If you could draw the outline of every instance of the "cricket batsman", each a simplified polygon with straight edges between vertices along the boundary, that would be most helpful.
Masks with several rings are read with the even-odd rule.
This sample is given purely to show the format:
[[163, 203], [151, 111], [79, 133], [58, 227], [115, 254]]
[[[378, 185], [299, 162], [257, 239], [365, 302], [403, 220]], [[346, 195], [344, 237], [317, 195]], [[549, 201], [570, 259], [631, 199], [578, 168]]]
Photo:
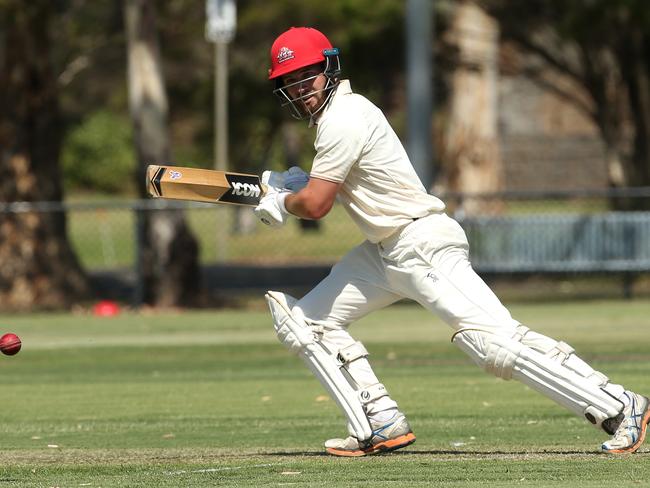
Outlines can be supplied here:
[[274, 84], [274, 93], [295, 118], [306, 119], [315, 130], [315, 156], [309, 174], [295, 167], [284, 173], [266, 171], [263, 176], [270, 189], [254, 210], [258, 218], [267, 225], [281, 227], [291, 215], [305, 219], [320, 219], [326, 216], [337, 199], [365, 236], [366, 241], [350, 251], [315, 288], [300, 300], [273, 290], [266, 295], [279, 340], [301, 357], [339, 406], [347, 420], [348, 436], [325, 441], [326, 452], [338, 456], [361, 456], [400, 449], [413, 443], [416, 438], [404, 414], [370, 367], [367, 349], [348, 332], [350, 324], [367, 314], [407, 297], [441, 317], [452, 329], [451, 340], [481, 368], [498, 377], [520, 381], [612, 436], [602, 444], [601, 451], [614, 454], [635, 452], [643, 443], [650, 418], [649, 399], [610, 381], [608, 377], [583, 361], [570, 345], [535, 332], [516, 320], [470, 266], [467, 236], [459, 224], [445, 213], [445, 203], [427, 192], [415, 173], [403, 146], [381, 111], [366, 98], [353, 92], [349, 80], [341, 78], [340, 54], [323, 33], [313, 28], [299, 27], [283, 32], [272, 45], [269, 78]]

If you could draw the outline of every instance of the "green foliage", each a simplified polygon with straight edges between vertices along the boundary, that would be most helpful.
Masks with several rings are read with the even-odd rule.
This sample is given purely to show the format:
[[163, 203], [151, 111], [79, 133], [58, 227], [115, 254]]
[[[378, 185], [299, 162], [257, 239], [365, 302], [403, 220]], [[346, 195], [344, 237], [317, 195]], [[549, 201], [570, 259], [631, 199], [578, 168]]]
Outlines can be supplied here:
[[[650, 43], [650, 11], [646, 0], [585, 0], [569, 2], [562, 0], [528, 0], [524, 3], [501, 0], [478, 0], [480, 4], [498, 21], [502, 40], [512, 43], [520, 49], [525, 58], [542, 62], [537, 68], [527, 70], [532, 80], [549, 87], [590, 117], [598, 128], [607, 147], [608, 160], [624, 161], [622, 175], [610, 179], [611, 186], [646, 186], [650, 184], [650, 147], [647, 143], [650, 107], [650, 86], [647, 82], [650, 65], [647, 48]], [[568, 79], [584, 92], [584, 97], [566, 89], [561, 82], [551, 81], [550, 73]], [[626, 202], [616, 202], [617, 209], [645, 209], [645, 202], [637, 203], [631, 206]]]
[[[237, 34], [228, 47], [229, 75], [229, 145], [231, 167], [239, 171], [256, 172], [269, 168], [284, 169], [289, 165], [283, 142], [284, 122], [291, 119], [279, 106], [267, 77], [270, 46], [277, 35], [292, 26], [313, 26], [322, 30], [341, 51], [344, 75], [352, 80], [354, 90], [367, 95], [390, 115], [401, 109], [395, 102], [401, 98], [394, 92], [402, 90], [401, 83], [404, 64], [403, 45], [404, 4], [393, 0], [337, 0], [329, 2], [307, 2], [296, 0], [269, 2], [238, 0], [237, 5]], [[204, 39], [204, 12], [189, 0], [180, 0], [173, 2], [159, 2], [159, 28], [161, 47], [170, 102], [174, 154], [190, 154], [186, 148], [191, 147], [196, 161], [210, 161], [212, 157], [213, 132], [214, 46]], [[313, 155], [313, 131], [306, 131], [300, 142], [300, 163], [308, 169]], [[306, 128], [306, 124], [298, 122], [300, 126]]]
[[124, 193], [134, 188], [135, 155], [133, 145], [131, 124], [128, 118], [105, 110], [101, 110], [91, 114], [78, 126], [70, 131], [65, 139], [62, 151], [62, 159], [65, 188], [73, 190], [91, 190], [106, 193]]
[[[403, 110], [404, 34], [404, 3], [394, 0], [336, 0], [329, 2], [307, 2], [296, 0], [269, 2], [237, 0], [237, 33], [228, 50], [229, 72], [229, 157], [231, 169], [255, 173], [268, 168], [285, 169], [288, 163], [284, 148], [282, 130], [284, 121], [291, 120], [279, 107], [267, 78], [269, 48], [276, 36], [291, 26], [308, 25], [320, 28], [342, 52], [344, 75], [352, 80], [354, 90], [367, 96], [392, 118]], [[169, 115], [171, 146], [175, 161], [208, 167], [213, 159], [214, 119], [214, 46], [205, 39], [205, 9], [190, 0], [176, 0], [172, 2], [156, 1], [158, 33], [170, 111]], [[65, 120], [78, 120], [98, 110], [124, 111], [126, 107], [126, 58], [120, 2], [68, 2], [55, 28], [54, 57], [60, 77], [61, 107]], [[301, 165], [309, 168], [313, 155], [313, 131], [307, 130], [304, 123], [296, 123], [305, 128], [299, 151]]]

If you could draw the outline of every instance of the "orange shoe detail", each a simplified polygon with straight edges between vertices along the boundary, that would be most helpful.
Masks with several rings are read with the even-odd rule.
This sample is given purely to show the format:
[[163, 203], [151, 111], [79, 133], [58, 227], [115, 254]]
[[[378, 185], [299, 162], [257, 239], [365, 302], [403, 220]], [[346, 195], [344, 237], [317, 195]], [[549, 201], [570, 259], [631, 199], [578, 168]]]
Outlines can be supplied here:
[[630, 446], [626, 448], [618, 449], [612, 449], [607, 451], [607, 453], [616, 454], [630, 454], [636, 452], [640, 448], [644, 441], [647, 432], [648, 424], [650, 424], [650, 410], [647, 410], [642, 420], [640, 431], [639, 435], [635, 443]]
[[389, 439], [370, 446], [364, 449], [353, 450], [349, 450], [333, 448], [326, 448], [326, 452], [334, 456], [347, 457], [357, 457], [382, 453], [393, 451], [407, 446], [414, 443], [416, 439], [415, 435], [411, 432], [392, 439]]

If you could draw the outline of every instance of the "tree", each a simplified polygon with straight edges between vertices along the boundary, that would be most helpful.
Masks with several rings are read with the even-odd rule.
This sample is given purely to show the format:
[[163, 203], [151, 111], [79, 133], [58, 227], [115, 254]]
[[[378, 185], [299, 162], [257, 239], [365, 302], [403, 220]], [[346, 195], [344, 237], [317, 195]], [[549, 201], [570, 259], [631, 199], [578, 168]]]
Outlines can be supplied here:
[[[282, 133], [289, 118], [280, 108], [267, 78], [270, 46], [276, 36], [291, 26], [305, 25], [319, 27], [341, 49], [344, 75], [351, 78], [355, 90], [367, 95], [390, 114], [403, 109], [404, 36], [403, 31], [404, 4], [393, 0], [367, 0], [323, 2], [306, 2], [299, 0], [268, 2], [237, 0], [237, 30], [235, 38], [229, 46], [229, 143], [231, 169], [244, 172], [258, 172], [264, 169], [286, 169]], [[165, 67], [173, 109], [169, 115], [174, 129], [183, 128], [182, 140], [174, 148], [181, 159], [206, 167], [210, 166], [212, 159], [213, 48], [204, 37], [205, 16], [204, 3], [198, 9], [195, 1], [179, 0], [172, 2], [158, 2], [161, 43], [165, 51]], [[299, 159], [305, 166], [310, 164], [313, 153], [311, 130], [302, 122], [292, 122], [301, 141]], [[395, 117], [397, 131], [404, 125], [403, 117]]]
[[[615, 187], [638, 186], [650, 186], [650, 12], [645, 0], [584, 0], [569, 2], [561, 0], [528, 0], [524, 2], [511, 2], [504, 0], [481, 0], [480, 4], [499, 21], [503, 40], [516, 46], [526, 54], [534, 56], [537, 63], [525, 67], [527, 75], [562, 96], [593, 120], [606, 146], [610, 186]], [[552, 72], [560, 74], [582, 89], [587, 96], [583, 99], [545, 76]], [[632, 203], [618, 201], [619, 205], [648, 207], [650, 204], [641, 202]]]
[[[125, 0], [125, 20], [128, 43], [128, 59], [129, 103], [133, 120], [138, 161], [137, 181], [145, 182], [146, 165], [153, 162], [165, 162], [170, 160], [169, 138], [167, 125], [168, 105], [162, 72], [156, 29], [154, 3], [150, 0]], [[145, 286], [143, 298], [145, 302], [163, 306], [187, 305], [196, 301], [199, 290], [198, 246], [187, 225], [181, 210], [170, 210], [139, 214], [140, 224], [143, 231], [142, 267]], [[141, 197], [145, 196], [144, 185], [140, 185]]]
[[[439, 147], [445, 166], [446, 189], [457, 192], [478, 193], [487, 193], [501, 190], [503, 181], [502, 165], [498, 145], [497, 114], [497, 99], [498, 71], [497, 67], [498, 37], [498, 27], [493, 19], [487, 15], [473, 2], [458, 2], [445, 37], [456, 52], [456, 61], [450, 75], [450, 90], [447, 126], [443, 144]], [[485, 203], [474, 199], [469, 199], [462, 204], [462, 211], [467, 214], [486, 213]], [[493, 211], [500, 210], [494, 206]]]
[[[59, 153], [62, 136], [56, 73], [51, 61], [52, 33], [56, 19], [54, 2], [39, 0], [25, 3], [19, 0], [2, 0], [0, 4], [0, 202], [59, 202], [63, 199], [59, 167]], [[34, 211], [16, 213], [4, 212], [0, 224], [0, 308], [29, 309], [36, 307], [65, 307], [86, 296], [89, 291], [89, 284], [66, 237], [65, 214], [58, 212], [50, 213]]]

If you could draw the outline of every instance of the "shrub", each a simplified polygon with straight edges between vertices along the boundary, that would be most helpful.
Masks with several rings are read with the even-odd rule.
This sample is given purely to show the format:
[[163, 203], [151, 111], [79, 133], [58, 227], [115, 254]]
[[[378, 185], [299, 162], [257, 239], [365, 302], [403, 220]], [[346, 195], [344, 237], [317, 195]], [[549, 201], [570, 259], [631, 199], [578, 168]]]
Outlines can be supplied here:
[[135, 188], [134, 174], [136, 166], [136, 159], [132, 136], [132, 127], [128, 118], [109, 111], [104, 110], [95, 112], [85, 119], [81, 124], [70, 131], [65, 138], [62, 150], [62, 161], [64, 185], [67, 190], [87, 190], [105, 193], [127, 193]]

